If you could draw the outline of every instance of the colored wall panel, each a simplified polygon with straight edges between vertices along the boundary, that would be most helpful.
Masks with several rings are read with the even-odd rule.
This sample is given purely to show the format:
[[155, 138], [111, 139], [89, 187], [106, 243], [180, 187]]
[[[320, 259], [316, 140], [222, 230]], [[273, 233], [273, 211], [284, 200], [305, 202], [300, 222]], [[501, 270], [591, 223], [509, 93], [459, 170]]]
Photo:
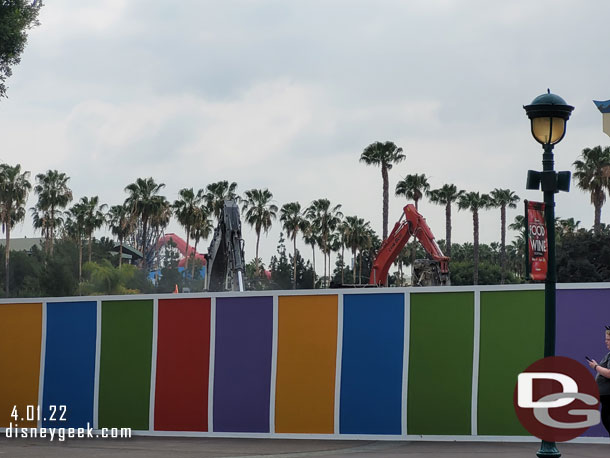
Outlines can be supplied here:
[[[556, 354], [572, 358], [580, 362], [587, 367], [585, 356], [589, 356], [599, 362], [608, 352], [605, 345], [605, 325], [610, 324], [610, 289], [588, 289], [586, 290], [557, 290], [557, 317]], [[584, 436], [608, 436], [601, 423], [585, 431]]]
[[334, 295], [280, 296], [278, 300], [278, 336], [275, 429], [277, 433], [311, 433], [330, 434], [334, 433], [334, 409], [336, 365], [338, 296]]
[[536, 360], [543, 357], [544, 349], [544, 291], [502, 291], [498, 292], [481, 292], [481, 320], [478, 397], [478, 418], [477, 427], [479, 435], [529, 435], [519, 422], [514, 412], [513, 394], [518, 374]]
[[232, 432], [270, 432], [269, 415], [273, 323], [273, 297], [237, 297], [235, 298], [218, 298], [216, 302], [216, 328], [214, 374], [213, 431]]
[[158, 312], [158, 327], [154, 422], [155, 430], [180, 431], [207, 431], [210, 335], [210, 313], [211, 301], [208, 297], [200, 299], [159, 299]]
[[[88, 422], [93, 427], [94, 384], [95, 375], [97, 302], [47, 303], [47, 323], [43, 401], [43, 427], [86, 427]], [[61, 404], [66, 406], [64, 421], [59, 421]], [[55, 419], [51, 420], [52, 406], [57, 409]]]
[[471, 404], [474, 327], [474, 296], [472, 292], [456, 293], [411, 293], [408, 396], [407, 401], [407, 434], [446, 435], [469, 435], [471, 431]]
[[[30, 304], [0, 304], [0, 427], [8, 427], [11, 421], [15, 427], [15, 420], [10, 417], [13, 406], [17, 406], [19, 416], [26, 419], [26, 405], [38, 405], [38, 398], [42, 325], [42, 304], [38, 303]], [[19, 427], [36, 427], [36, 421], [29, 422], [18, 420]]]
[[402, 379], [404, 344], [404, 294], [345, 294], [344, 299], [343, 348], [341, 373], [340, 432], [346, 434], [401, 434]]
[[152, 346], [153, 300], [120, 300], [102, 302], [102, 322], [99, 387], [99, 409], [98, 414], [100, 427], [130, 427], [135, 430], [149, 430], [149, 414]]

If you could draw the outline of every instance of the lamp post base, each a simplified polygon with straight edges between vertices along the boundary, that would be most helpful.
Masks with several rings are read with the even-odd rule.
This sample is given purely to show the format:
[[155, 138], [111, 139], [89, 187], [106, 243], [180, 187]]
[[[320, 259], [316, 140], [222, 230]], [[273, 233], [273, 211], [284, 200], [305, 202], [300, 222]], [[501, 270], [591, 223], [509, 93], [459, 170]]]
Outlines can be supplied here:
[[537, 458], [550, 457], [559, 458], [561, 455], [556, 446], [555, 442], [549, 442], [542, 440], [540, 448], [537, 454]]

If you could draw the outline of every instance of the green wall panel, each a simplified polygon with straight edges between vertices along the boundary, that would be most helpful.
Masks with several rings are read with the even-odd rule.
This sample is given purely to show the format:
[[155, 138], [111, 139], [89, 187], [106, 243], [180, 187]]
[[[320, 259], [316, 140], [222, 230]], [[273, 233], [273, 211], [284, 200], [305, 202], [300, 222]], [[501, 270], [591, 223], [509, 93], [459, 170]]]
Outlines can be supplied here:
[[474, 316], [474, 294], [470, 292], [457, 292], [453, 293], [413, 293], [410, 297], [410, 330], [407, 414], [407, 434], [446, 435], [469, 435], [471, 431], [471, 407]]
[[100, 369], [99, 386], [99, 427], [130, 427], [135, 430], [149, 430], [149, 414], [152, 344], [153, 300], [127, 300], [125, 301], [107, 301], [102, 304]]
[[544, 291], [503, 291], [501, 292], [481, 292], [481, 321], [478, 398], [477, 429], [479, 435], [530, 435], [521, 425], [514, 412], [513, 401], [513, 394], [518, 374], [533, 362], [543, 357], [544, 343]]

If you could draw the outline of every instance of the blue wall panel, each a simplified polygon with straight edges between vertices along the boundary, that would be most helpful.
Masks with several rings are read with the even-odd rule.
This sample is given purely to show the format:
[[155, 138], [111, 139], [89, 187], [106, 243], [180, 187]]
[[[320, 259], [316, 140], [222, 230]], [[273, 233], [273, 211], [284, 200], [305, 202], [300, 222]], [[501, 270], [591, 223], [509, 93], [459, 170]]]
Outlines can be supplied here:
[[[86, 427], [88, 422], [93, 427], [93, 414], [97, 311], [96, 302], [69, 302], [64, 303], [47, 303], [47, 325], [45, 367], [42, 411], [43, 427]], [[65, 421], [59, 421], [59, 405], [66, 405]], [[58, 410], [55, 421], [51, 421], [49, 417], [51, 410], [51, 406], [56, 406]]]
[[345, 294], [344, 299], [343, 344], [341, 376], [340, 417], [340, 434], [401, 434], [402, 381], [404, 337], [404, 294]]

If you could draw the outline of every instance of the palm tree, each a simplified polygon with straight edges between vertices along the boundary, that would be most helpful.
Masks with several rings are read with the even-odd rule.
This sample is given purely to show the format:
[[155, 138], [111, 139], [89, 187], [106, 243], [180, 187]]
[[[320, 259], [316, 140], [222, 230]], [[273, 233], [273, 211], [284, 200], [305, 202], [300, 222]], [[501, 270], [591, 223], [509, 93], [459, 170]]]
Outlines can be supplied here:
[[49, 170], [44, 174], [35, 175], [37, 183], [34, 190], [38, 197], [37, 209], [46, 214], [45, 223], [45, 238], [48, 238], [48, 251], [53, 255], [53, 250], [55, 234], [55, 230], [61, 222], [61, 218], [58, 218], [58, 213], [61, 214], [58, 210], [65, 209], [73, 198], [72, 192], [68, 186], [69, 177], [64, 173], [54, 170]]
[[459, 209], [467, 209], [471, 211], [473, 216], [473, 235], [474, 239], [473, 250], [474, 263], [473, 284], [478, 285], [479, 244], [479, 210], [482, 209], [488, 208], [491, 202], [490, 196], [486, 194], [480, 194], [477, 192], [470, 192], [462, 195], [458, 202]]
[[[150, 217], [150, 228], [151, 240], [156, 240], [157, 242], [170, 222], [172, 214], [172, 208], [170, 202], [163, 196], [159, 196], [157, 200], [157, 204], [154, 210]], [[144, 254], [144, 261], [148, 268], [152, 268], [156, 261], [157, 268], [159, 265], [159, 253], [160, 247], [158, 243], [151, 246], [147, 253]]]
[[516, 208], [517, 204], [521, 199], [512, 191], [508, 189], [501, 189], [495, 188], [491, 193], [491, 205], [500, 208], [501, 216], [501, 249], [500, 253], [501, 271], [501, 284], [504, 284], [506, 272], [506, 208]]
[[292, 202], [282, 205], [280, 212], [280, 220], [283, 224], [283, 228], [286, 232], [287, 236], [293, 241], [293, 289], [296, 289], [297, 267], [297, 254], [296, 241], [298, 232], [304, 228], [304, 219], [301, 210], [301, 206], [299, 202]]
[[[352, 251], [353, 265], [353, 282], [356, 283], [356, 259], [357, 251], [360, 250], [360, 274], [362, 269], [361, 263], [362, 259], [362, 251], [365, 247], [367, 243], [367, 235], [371, 230], [369, 222], [365, 222], [364, 219], [353, 216], [346, 216], [344, 223], [344, 236], [346, 245], [350, 247]], [[358, 278], [358, 283], [361, 284], [361, 275]]]
[[324, 277], [326, 277], [327, 268], [326, 257], [328, 249], [330, 234], [338, 225], [343, 215], [340, 211], [341, 205], [339, 204], [332, 207], [329, 199], [319, 199], [312, 202], [312, 204], [307, 208], [306, 213], [307, 217], [310, 219], [315, 230], [320, 235], [321, 249], [324, 255]]
[[383, 218], [383, 239], [386, 240], [388, 233], [388, 218], [389, 190], [388, 171], [392, 168], [393, 164], [399, 163], [405, 159], [402, 148], [398, 147], [391, 141], [386, 141], [385, 143], [377, 142], [371, 144], [366, 147], [360, 157], [360, 161], [368, 165], [380, 165], [383, 183], [383, 210], [382, 214]]
[[76, 202], [66, 213], [66, 220], [64, 228], [69, 236], [77, 241], [77, 245], [79, 250], [79, 283], [82, 279], [82, 246], [83, 236], [85, 232], [85, 227], [86, 209], [82, 202]]
[[573, 164], [575, 168], [574, 179], [581, 190], [589, 192], [594, 209], [594, 232], [599, 235], [601, 227], [601, 213], [602, 207], [606, 199], [606, 191], [610, 189], [610, 147], [606, 147], [596, 146], [596, 147], [583, 149], [581, 156], [582, 160], [576, 160]]
[[144, 265], [147, 258], [148, 244], [147, 235], [149, 228], [149, 221], [152, 216], [159, 213], [166, 201], [165, 197], [157, 195], [165, 185], [161, 183], [157, 184], [152, 177], [148, 178], [138, 178], [135, 182], [128, 185], [124, 190], [130, 194], [125, 202], [130, 207], [132, 215], [140, 220], [141, 236], [141, 245], [138, 246], [138, 241], [136, 237], [136, 247], [139, 247], [143, 254], [142, 264]]
[[93, 232], [104, 224], [105, 220], [104, 209], [108, 206], [105, 204], [99, 204], [99, 199], [97, 195], [90, 198], [86, 197], [82, 197], [80, 201], [84, 214], [83, 219], [85, 235], [87, 235], [88, 241], [88, 261], [91, 262], [92, 256], [92, 238]]
[[10, 253], [10, 231], [16, 224], [24, 219], [26, 213], [25, 206], [29, 192], [32, 186], [28, 179], [30, 172], [27, 171], [21, 172], [21, 165], [11, 166], [7, 164], [0, 164], [0, 219], [3, 229], [6, 233], [5, 258], [5, 295], [9, 297], [9, 275]]
[[247, 223], [254, 228], [257, 236], [255, 258], [256, 270], [257, 276], [259, 273], [259, 244], [261, 231], [268, 232], [272, 225], [272, 220], [276, 219], [278, 210], [276, 205], [271, 203], [273, 195], [268, 189], [252, 189], [245, 192], [245, 196], [243, 208], [244, 216]]
[[125, 205], [115, 205], [109, 208], [107, 215], [107, 223], [113, 235], [117, 236], [119, 243], [119, 267], [122, 267], [123, 247], [125, 238], [133, 231], [133, 221], [131, 217], [130, 208]]
[[[196, 208], [195, 217], [191, 229], [191, 237], [194, 241], [194, 253], [197, 253], [197, 245], [201, 239], [207, 239], [213, 231], [213, 227], [210, 218], [210, 212], [206, 205], [201, 205]], [[191, 269], [191, 278], [194, 278], [195, 262], [193, 262]]]
[[218, 222], [224, 205], [224, 200], [232, 200], [239, 201], [239, 197], [236, 193], [237, 183], [233, 182], [230, 183], [226, 180], [210, 184], [206, 187], [207, 191], [205, 198], [206, 204]]
[[415, 204], [416, 210], [418, 210], [418, 202], [423, 196], [429, 192], [430, 187], [425, 174], [411, 174], [413, 175], [408, 175], [402, 180], [398, 182], [395, 191], [395, 196], [405, 196], [409, 200], [413, 200]]
[[199, 211], [199, 207], [202, 203], [204, 198], [204, 192], [201, 188], [196, 194], [192, 188], [184, 188], [179, 191], [180, 199], [176, 200], [173, 205], [174, 213], [179, 223], [185, 228], [186, 234], [186, 245], [185, 264], [184, 268], [186, 273], [188, 267], [189, 249], [189, 240], [192, 226]]
[[452, 225], [451, 221], [452, 217], [452, 203], [458, 201], [460, 197], [464, 194], [463, 190], [458, 190], [456, 186], [452, 184], [444, 184], [441, 188], [430, 191], [429, 198], [431, 202], [440, 205], [445, 205], [446, 228], [445, 247], [445, 254], [449, 257], [451, 257], [451, 239]]
[[[303, 239], [308, 246], [309, 244], [312, 248], [312, 263], [313, 273], [312, 277], [313, 281], [312, 288], [315, 289], [316, 278], [315, 259], [315, 246], [320, 244], [320, 236], [317, 228], [313, 225], [312, 221], [308, 219], [304, 219], [302, 229]], [[305, 216], [308, 218], [307, 210]]]

